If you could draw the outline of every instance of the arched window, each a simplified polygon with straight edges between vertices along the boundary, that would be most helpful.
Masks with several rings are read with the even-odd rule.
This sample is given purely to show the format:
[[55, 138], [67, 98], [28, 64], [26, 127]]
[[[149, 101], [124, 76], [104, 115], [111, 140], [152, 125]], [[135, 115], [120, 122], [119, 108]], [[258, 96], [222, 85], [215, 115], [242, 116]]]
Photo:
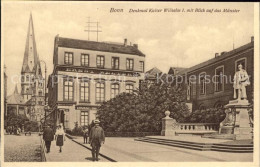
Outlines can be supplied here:
[[117, 83], [113, 83], [111, 86], [111, 98], [112, 98], [116, 97], [119, 93], [119, 84]]
[[201, 104], [200, 103], [199, 110], [205, 110], [207, 108], [203, 105], [205, 104]]

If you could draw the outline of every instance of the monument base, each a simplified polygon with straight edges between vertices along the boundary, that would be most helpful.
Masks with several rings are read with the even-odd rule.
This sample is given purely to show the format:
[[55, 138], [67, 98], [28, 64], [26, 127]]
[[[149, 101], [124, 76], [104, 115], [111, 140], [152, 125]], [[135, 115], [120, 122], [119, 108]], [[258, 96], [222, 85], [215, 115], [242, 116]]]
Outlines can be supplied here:
[[230, 103], [226, 105], [225, 108], [232, 112], [227, 112], [227, 117], [231, 118], [232, 114], [230, 113], [233, 113], [235, 118], [229, 119], [226, 120], [232, 120], [232, 122], [231, 123], [235, 126], [222, 126], [221, 130], [221, 134], [234, 134], [234, 139], [237, 140], [252, 139], [252, 133], [251, 135], [252, 130], [252, 128], [250, 125], [249, 115], [248, 113], [249, 105], [248, 100], [233, 100], [228, 102]]
[[221, 128], [221, 132], [219, 133], [224, 134], [234, 134], [234, 127], [232, 126], [224, 126]]
[[171, 130], [162, 130], [161, 132], [161, 136], [175, 136], [175, 131]]

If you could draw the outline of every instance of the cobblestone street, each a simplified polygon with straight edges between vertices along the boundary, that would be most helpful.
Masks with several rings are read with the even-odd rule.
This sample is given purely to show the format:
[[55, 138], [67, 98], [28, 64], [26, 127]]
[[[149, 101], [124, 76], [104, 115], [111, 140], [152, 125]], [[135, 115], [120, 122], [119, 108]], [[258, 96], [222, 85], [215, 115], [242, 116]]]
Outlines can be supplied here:
[[5, 142], [4, 149], [4, 154], [5, 152], [4, 158], [5, 162], [37, 162], [41, 161], [40, 146], [40, 139], [38, 135], [39, 134], [33, 134], [30, 136], [24, 136], [24, 134], [20, 136], [12, 135], [5, 135], [4, 138]]

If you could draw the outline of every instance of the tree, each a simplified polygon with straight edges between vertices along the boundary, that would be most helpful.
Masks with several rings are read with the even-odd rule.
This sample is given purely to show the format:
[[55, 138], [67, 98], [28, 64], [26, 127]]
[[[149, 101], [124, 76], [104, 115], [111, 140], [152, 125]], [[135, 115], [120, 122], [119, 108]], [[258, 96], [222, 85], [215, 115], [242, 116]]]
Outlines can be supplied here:
[[114, 98], [104, 103], [98, 108], [97, 115], [101, 122], [101, 126], [103, 127], [105, 131], [112, 132], [160, 132], [162, 127], [161, 123], [161, 119], [165, 117], [164, 113], [167, 109], [171, 112], [171, 116], [179, 122], [183, 122], [189, 114], [188, 108], [185, 103], [185, 95], [186, 91], [183, 88], [168, 84], [164, 84], [152, 83], [143, 82], [140, 86], [140, 88], [133, 93], [124, 93], [120, 94]]

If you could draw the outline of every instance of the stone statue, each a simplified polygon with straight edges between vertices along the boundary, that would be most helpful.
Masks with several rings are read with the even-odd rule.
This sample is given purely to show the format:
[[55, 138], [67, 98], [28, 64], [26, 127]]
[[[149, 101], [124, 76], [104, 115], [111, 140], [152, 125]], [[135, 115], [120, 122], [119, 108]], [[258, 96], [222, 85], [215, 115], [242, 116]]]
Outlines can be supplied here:
[[[246, 71], [241, 67], [243, 67], [240, 63], [238, 66], [238, 71], [235, 73], [234, 78], [234, 85], [233, 83], [234, 91], [234, 98], [240, 100], [247, 99], [246, 90], [246, 86], [250, 85], [249, 77]], [[238, 91], [238, 95], [237, 97], [237, 93]]]

